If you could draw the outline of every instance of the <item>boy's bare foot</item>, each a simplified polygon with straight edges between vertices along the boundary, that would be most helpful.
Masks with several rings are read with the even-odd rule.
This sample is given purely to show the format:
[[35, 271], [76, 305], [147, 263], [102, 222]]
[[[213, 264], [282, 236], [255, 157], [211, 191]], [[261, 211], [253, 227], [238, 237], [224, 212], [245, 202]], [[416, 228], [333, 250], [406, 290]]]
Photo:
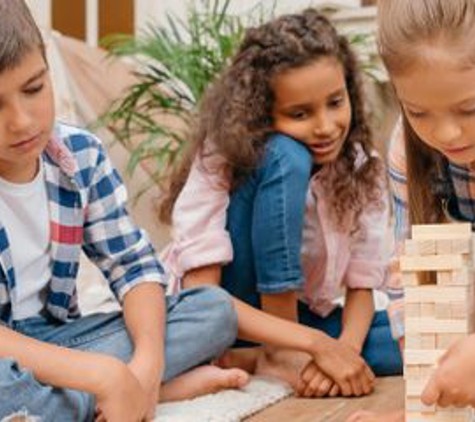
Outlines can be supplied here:
[[163, 385], [160, 390], [160, 402], [166, 402], [190, 399], [194, 398], [198, 396], [217, 392], [226, 389], [230, 389], [241, 388], [247, 384], [249, 380], [249, 373], [237, 368], [229, 369], [224, 369], [211, 365], [207, 365], [198, 367], [177, 377]]
[[222, 368], [239, 368], [249, 373], [254, 374], [259, 354], [264, 350], [260, 347], [255, 347], [253, 348], [245, 348], [231, 349], [227, 350], [224, 354], [215, 361], [214, 364]]

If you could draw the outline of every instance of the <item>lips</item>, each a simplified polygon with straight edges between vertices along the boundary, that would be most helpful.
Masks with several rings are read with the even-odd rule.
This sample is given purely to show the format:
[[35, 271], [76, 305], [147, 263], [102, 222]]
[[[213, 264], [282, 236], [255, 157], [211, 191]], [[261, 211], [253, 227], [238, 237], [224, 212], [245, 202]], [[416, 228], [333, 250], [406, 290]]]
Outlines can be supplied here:
[[337, 144], [337, 139], [333, 139], [325, 142], [320, 142], [316, 144], [311, 145], [311, 149], [317, 153], [322, 154], [324, 154], [330, 152], [334, 149], [336, 142]]
[[25, 137], [23, 140], [16, 143], [11, 146], [13, 148], [19, 150], [27, 149], [31, 147], [35, 144], [40, 140], [40, 135], [39, 133], [29, 137]]
[[467, 145], [469, 146], [457, 147], [458, 148], [444, 149], [443, 151], [447, 154], [457, 154], [462, 153], [472, 148], [472, 145]]

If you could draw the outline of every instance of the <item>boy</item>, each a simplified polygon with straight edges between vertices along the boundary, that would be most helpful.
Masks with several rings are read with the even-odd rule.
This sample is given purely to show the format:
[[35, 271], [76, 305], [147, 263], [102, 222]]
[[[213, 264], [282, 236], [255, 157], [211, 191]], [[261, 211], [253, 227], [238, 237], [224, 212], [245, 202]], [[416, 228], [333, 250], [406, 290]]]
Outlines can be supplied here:
[[[165, 276], [146, 237], [131, 222], [125, 209], [126, 193], [118, 174], [112, 167], [99, 141], [86, 131], [55, 123], [52, 91], [42, 38], [23, 0], [0, 0], [0, 383], [0, 419], [17, 415], [40, 416], [43, 420], [80, 421], [102, 420], [127, 422], [151, 419], [160, 392], [161, 400], [181, 399], [225, 387], [238, 387], [246, 382], [246, 374], [239, 370], [225, 371], [209, 367], [203, 367], [184, 372], [219, 355], [234, 342], [237, 330], [235, 312], [229, 296], [217, 288], [195, 289], [164, 300]], [[123, 312], [79, 317], [75, 282], [81, 248], [100, 268], [123, 306]]]

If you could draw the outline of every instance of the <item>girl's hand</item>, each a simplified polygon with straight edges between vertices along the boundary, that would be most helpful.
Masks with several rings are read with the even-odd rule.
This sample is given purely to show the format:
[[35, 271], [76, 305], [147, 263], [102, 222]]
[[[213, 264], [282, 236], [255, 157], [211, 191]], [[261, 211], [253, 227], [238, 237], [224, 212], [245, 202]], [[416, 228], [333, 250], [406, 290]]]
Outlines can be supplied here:
[[475, 333], [452, 345], [439, 361], [439, 365], [435, 370], [430, 379], [421, 397], [422, 401], [427, 405], [437, 404], [438, 406], [445, 407], [451, 405], [459, 407], [471, 406], [475, 406], [475, 387], [473, 381], [475, 378], [475, 362], [474, 358], [475, 348]]
[[141, 422], [145, 420], [147, 411], [148, 398], [140, 383], [125, 364], [119, 362], [109, 369], [107, 378], [102, 389], [96, 397], [97, 403], [96, 407], [97, 413], [96, 420], [100, 421], [115, 422]]
[[340, 390], [337, 384], [323, 373], [313, 361], [310, 361], [301, 373], [301, 381], [298, 390], [298, 394], [303, 397], [335, 397], [340, 394]]
[[364, 360], [354, 349], [343, 342], [339, 341], [325, 335], [316, 345], [315, 352], [313, 355], [316, 364], [324, 373], [328, 377], [334, 381], [340, 389], [343, 396], [359, 396], [370, 393], [374, 389], [375, 378], [374, 374]]
[[358, 411], [349, 417], [345, 422], [405, 422], [405, 416], [404, 411], [400, 411], [388, 414], [378, 415], [372, 412], [364, 411]]

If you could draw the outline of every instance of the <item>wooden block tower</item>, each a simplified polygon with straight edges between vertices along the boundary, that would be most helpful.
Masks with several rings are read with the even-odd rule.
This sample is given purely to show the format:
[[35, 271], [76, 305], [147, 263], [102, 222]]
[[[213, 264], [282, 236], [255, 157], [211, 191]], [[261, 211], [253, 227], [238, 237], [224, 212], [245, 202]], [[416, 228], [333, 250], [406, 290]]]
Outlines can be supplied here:
[[404, 254], [401, 258], [401, 268], [405, 291], [405, 323], [406, 331], [405, 344], [404, 375], [406, 387], [406, 422], [444, 421], [459, 422], [472, 421], [472, 410], [451, 408], [444, 409], [433, 406], [427, 407], [420, 401], [420, 396], [438, 359], [452, 343], [474, 331], [473, 317], [474, 305], [474, 278], [475, 254], [474, 243], [470, 224], [441, 224], [412, 226], [412, 239], [406, 241]]

